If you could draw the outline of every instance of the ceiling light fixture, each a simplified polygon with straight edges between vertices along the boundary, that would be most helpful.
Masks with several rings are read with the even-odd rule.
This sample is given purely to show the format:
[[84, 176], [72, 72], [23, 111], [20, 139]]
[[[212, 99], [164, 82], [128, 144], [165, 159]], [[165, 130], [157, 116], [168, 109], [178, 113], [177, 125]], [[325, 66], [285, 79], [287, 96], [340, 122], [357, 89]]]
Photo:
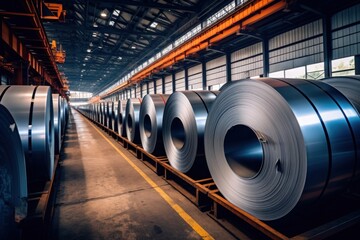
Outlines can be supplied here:
[[150, 27], [155, 28], [157, 28], [155, 27], [159, 24], [158, 23], [154, 21], [154, 22], [151, 23]]
[[112, 14], [114, 16], [119, 16], [120, 14], [120, 10], [116, 9], [115, 8]]
[[122, 57], [120, 56], [119, 55], [118, 60], [122, 60]]
[[100, 12], [100, 16], [103, 18], [107, 18], [109, 16], [109, 12], [106, 8]]
[[131, 46], [132, 49], [136, 49], [136, 46], [132, 45], [134, 46]]
[[109, 25], [112, 26], [114, 26], [115, 23], [112, 19], [110, 22], [109, 20]]
[[87, 52], [90, 53], [91, 51], [91, 49], [87, 49]]
[[99, 27], [98, 26], [98, 25], [95, 21], [93, 24], [94, 29], [95, 28]]

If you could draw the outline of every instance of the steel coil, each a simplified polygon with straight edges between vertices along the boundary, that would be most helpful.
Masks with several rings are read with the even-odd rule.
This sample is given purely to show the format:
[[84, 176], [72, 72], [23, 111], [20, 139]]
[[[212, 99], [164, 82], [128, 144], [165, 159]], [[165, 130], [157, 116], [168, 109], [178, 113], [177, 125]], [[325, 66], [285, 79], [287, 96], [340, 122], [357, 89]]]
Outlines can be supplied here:
[[49, 180], [53, 177], [54, 161], [54, 133], [53, 110], [52, 97], [50, 88], [45, 86], [0, 86], [0, 94], [1, 98], [0, 103], [4, 105], [10, 112], [13, 116], [18, 127], [26, 159], [28, 177], [32, 181], [43, 181]]
[[117, 121], [118, 129], [118, 134], [123, 137], [126, 137], [126, 107], [127, 101], [123, 100], [119, 100], [118, 103], [117, 114], [118, 112], [118, 123]]
[[323, 81], [328, 84], [334, 87], [347, 97], [355, 106], [357, 109], [359, 113], [360, 111], [360, 76], [346, 76], [342, 77], [336, 77], [325, 79]]
[[128, 140], [134, 143], [140, 143], [139, 122], [140, 109], [141, 101], [143, 101], [139, 98], [131, 98], [133, 99], [128, 99], [126, 106], [126, 133]]
[[112, 120], [112, 124], [114, 132], [118, 133], [118, 107], [119, 101], [113, 101], [112, 104], [113, 113]]
[[15, 223], [20, 221], [26, 217], [27, 213], [27, 199], [28, 195], [27, 186], [27, 178], [25, 158], [21, 140], [19, 134], [17, 125], [11, 114], [4, 106], [0, 104], [0, 182], [0, 236], [4, 239], [17, 239], [17, 227]]
[[152, 153], [156, 155], [162, 155], [165, 153], [162, 134], [163, 116], [166, 102], [169, 96], [170, 95], [159, 94], [153, 95], [147, 94], [143, 99], [140, 109], [140, 134], [141, 142], [143, 147], [147, 152]]
[[95, 107], [96, 111], [96, 122], [100, 123], [101, 121], [101, 105], [100, 107], [101, 104], [100, 103], [96, 103], [96, 109]]
[[104, 104], [105, 104], [104, 102], [100, 102], [100, 124], [104, 126], [105, 124], [105, 108]]
[[103, 110], [104, 118], [103, 122], [104, 120], [103, 125], [106, 127], [110, 126], [109, 125], [108, 118], [109, 120], [109, 112], [108, 103], [106, 100], [103, 104], [103, 108], [104, 106]]
[[61, 131], [62, 131], [61, 135], [63, 136], [65, 133], [65, 132], [67, 125], [69, 113], [68, 114], [69, 109], [67, 100], [65, 98], [61, 98]]
[[107, 117], [107, 126], [109, 129], [113, 129], [112, 124], [113, 119], [112, 121], [113, 110], [112, 107], [112, 103], [111, 101], [107, 101], [107, 105], [106, 103], [107, 109], [106, 113]]
[[180, 171], [185, 173], [201, 175], [203, 172], [207, 172], [206, 163], [204, 156], [204, 136], [205, 124], [211, 104], [212, 104], [216, 97], [216, 93], [208, 91], [184, 91], [180, 92], [174, 92], [169, 98], [165, 107], [163, 119], [163, 138], [165, 150], [171, 166]]
[[355, 109], [349, 104], [341, 93], [335, 89], [323, 83], [314, 81], [291, 79], [272, 79], [252, 80], [248, 79], [235, 82], [221, 91], [207, 119], [205, 134], [205, 149], [207, 161], [211, 175], [220, 191], [229, 201], [260, 219], [265, 220], [274, 220], [284, 217], [295, 209], [345, 189], [352, 177], [357, 159], [359, 148], [354, 139], [355, 134], [354, 130], [360, 128], [360, 119]]
[[61, 98], [59, 94], [52, 94], [53, 105], [54, 119], [54, 131], [55, 143], [54, 148], [55, 154], [59, 154], [61, 149], [61, 106]]

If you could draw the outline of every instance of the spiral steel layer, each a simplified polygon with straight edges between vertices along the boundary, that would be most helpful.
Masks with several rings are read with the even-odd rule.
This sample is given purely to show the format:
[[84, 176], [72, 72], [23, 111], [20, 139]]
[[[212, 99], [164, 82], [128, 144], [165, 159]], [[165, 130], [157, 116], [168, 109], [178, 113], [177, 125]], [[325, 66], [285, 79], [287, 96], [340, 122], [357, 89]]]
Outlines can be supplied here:
[[53, 110], [52, 97], [50, 88], [43, 86], [0, 86], [0, 103], [4, 105], [10, 112], [14, 118], [19, 131], [26, 159], [27, 173], [30, 181], [35, 181], [39, 180], [43, 181], [49, 180], [53, 177], [54, 159], [54, 133]]
[[147, 152], [152, 153], [156, 155], [162, 155], [165, 153], [162, 134], [163, 120], [163, 116], [166, 102], [169, 96], [161, 94], [151, 95], [147, 94], [143, 99], [140, 110], [140, 134], [141, 142], [143, 147]]
[[357, 109], [359, 113], [360, 111], [360, 76], [346, 76], [342, 77], [336, 77], [325, 79], [323, 81], [328, 84], [334, 87], [347, 97], [355, 106]]
[[55, 154], [59, 154], [61, 149], [61, 131], [62, 133], [61, 126], [61, 116], [61, 96], [60, 98], [59, 94], [52, 94], [53, 105], [54, 117], [54, 131], [55, 143], [54, 148]]
[[123, 137], [126, 137], [126, 107], [127, 101], [125, 100], [119, 100], [118, 102], [118, 106], [117, 110], [118, 114], [118, 134]]
[[205, 125], [209, 110], [216, 97], [216, 93], [208, 91], [183, 91], [181, 92], [174, 92], [169, 98], [165, 107], [163, 119], [163, 138], [165, 150], [171, 166], [180, 171], [186, 173], [193, 169], [197, 170], [199, 174], [203, 171], [207, 171], [205, 158], [204, 157], [204, 135]]
[[128, 99], [126, 106], [126, 119], [125, 124], [126, 122], [126, 133], [128, 140], [134, 143], [140, 143], [139, 121], [140, 113], [140, 109], [141, 101], [143, 101], [139, 98], [135, 98], [131, 99]]
[[17, 227], [15, 223], [20, 221], [26, 217], [27, 213], [27, 199], [28, 195], [27, 186], [27, 177], [25, 159], [22, 143], [19, 134], [17, 124], [8, 110], [4, 106], [0, 104], [0, 182], [0, 235], [5, 239], [15, 239]]
[[252, 80], [248, 79], [235, 82], [223, 89], [217, 98], [208, 116], [205, 132], [205, 146], [206, 158], [211, 175], [220, 191], [229, 201], [260, 219], [265, 220], [274, 220], [284, 217], [297, 207], [308, 204], [337, 192], [344, 190], [354, 175], [354, 167], [358, 159], [359, 147], [355, 140], [360, 126], [360, 120], [359, 116], [354, 108], [341, 93], [334, 88], [321, 82], [292, 79], [272, 79]]
[[113, 101], [112, 104], [112, 109], [113, 113], [112, 118], [112, 123], [113, 129], [117, 134], [118, 132], [118, 112], [119, 114], [118, 109], [119, 101]]

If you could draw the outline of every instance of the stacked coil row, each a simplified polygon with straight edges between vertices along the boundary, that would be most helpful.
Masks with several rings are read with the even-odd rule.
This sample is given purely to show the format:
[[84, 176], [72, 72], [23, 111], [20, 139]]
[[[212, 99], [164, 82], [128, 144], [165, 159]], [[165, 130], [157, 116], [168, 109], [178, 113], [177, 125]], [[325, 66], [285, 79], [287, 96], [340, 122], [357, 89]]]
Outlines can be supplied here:
[[[128, 99], [125, 109], [120, 110], [120, 101], [115, 113], [101, 112], [119, 124], [126, 125], [127, 138], [134, 143], [140, 143], [147, 152], [160, 156], [165, 153], [171, 165], [178, 170], [192, 176], [203, 177], [211, 175], [220, 191], [230, 202], [262, 220], [272, 220], [281, 219], [296, 210], [343, 191], [351, 184], [358, 181], [360, 177], [360, 127], [359, 104], [360, 81], [358, 77], [343, 77], [317, 81], [294, 79], [275, 79], [265, 78], [258, 80], [247, 79], [226, 84], [219, 92], [203, 91], [189, 91], [175, 92], [170, 95], [147, 95], [142, 99]], [[82, 110], [89, 117], [98, 122], [97, 107], [85, 106]], [[125, 116], [126, 120], [119, 122], [119, 116]]]
[[67, 102], [60, 98], [58, 94], [51, 94], [51, 88], [44, 86], [0, 86], [0, 178], [0, 232], [5, 234], [10, 239], [18, 237], [12, 234], [16, 232], [13, 228], [3, 225], [19, 222], [27, 216], [27, 201], [28, 187], [36, 183], [49, 181], [53, 176], [54, 170], [54, 154], [60, 153], [61, 145], [61, 137], [66, 127], [68, 112]]

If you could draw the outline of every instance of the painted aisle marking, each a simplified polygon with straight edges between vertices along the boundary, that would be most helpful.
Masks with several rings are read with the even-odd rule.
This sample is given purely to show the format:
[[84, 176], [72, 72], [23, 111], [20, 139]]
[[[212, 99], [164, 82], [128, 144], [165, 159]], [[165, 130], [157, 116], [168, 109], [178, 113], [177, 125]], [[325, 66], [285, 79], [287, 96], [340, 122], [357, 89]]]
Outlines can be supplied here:
[[181, 218], [185, 220], [186, 223], [204, 239], [209, 240], [213, 240], [214, 238], [204, 229], [188, 214], [185, 211], [185, 210], [175, 203], [173, 199], [166, 193], [152, 180], [138, 167], [108, 139], [103, 133], [98, 130], [96, 126], [92, 124], [89, 120], [85, 118], [94, 129], [113, 147], [135, 170], [149, 183], [151, 187], [153, 187], [155, 191], [157, 191], [162, 198], [172, 207]]

